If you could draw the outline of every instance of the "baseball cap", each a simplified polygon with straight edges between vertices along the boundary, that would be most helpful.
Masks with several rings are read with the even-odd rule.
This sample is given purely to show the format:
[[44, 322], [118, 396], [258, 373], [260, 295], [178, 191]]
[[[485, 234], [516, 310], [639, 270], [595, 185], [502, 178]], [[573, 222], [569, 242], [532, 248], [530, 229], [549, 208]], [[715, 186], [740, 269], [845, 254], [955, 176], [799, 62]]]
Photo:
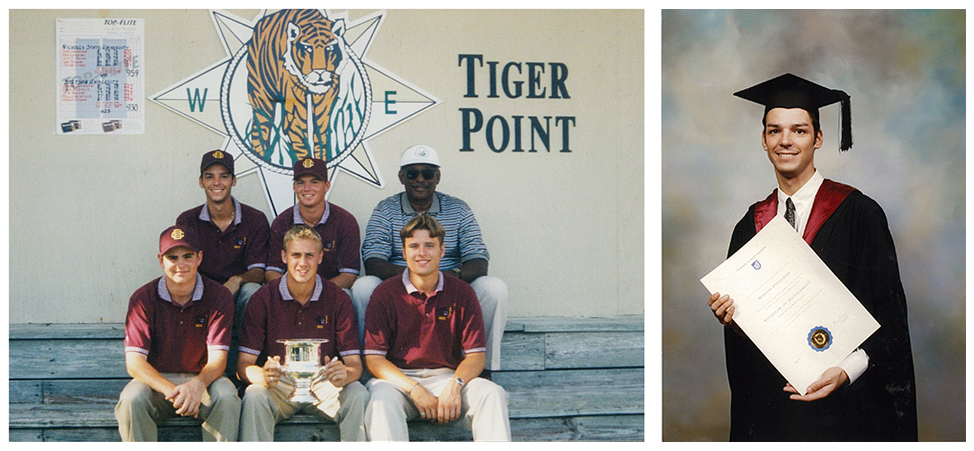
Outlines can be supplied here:
[[234, 161], [231, 155], [219, 149], [207, 152], [203, 155], [200, 168], [201, 175], [210, 165], [217, 163], [222, 164], [227, 167], [231, 174], [234, 174]]
[[160, 254], [164, 254], [173, 248], [183, 246], [188, 248], [195, 252], [200, 251], [198, 239], [194, 230], [179, 226], [171, 226], [163, 231], [160, 237]]
[[295, 162], [293, 166], [293, 179], [296, 180], [304, 175], [312, 175], [324, 181], [328, 181], [327, 165], [325, 161], [317, 158], [304, 158]]
[[400, 163], [400, 167], [416, 164], [427, 164], [439, 167], [440, 164], [437, 152], [431, 147], [424, 145], [416, 145], [406, 149], [402, 154]]

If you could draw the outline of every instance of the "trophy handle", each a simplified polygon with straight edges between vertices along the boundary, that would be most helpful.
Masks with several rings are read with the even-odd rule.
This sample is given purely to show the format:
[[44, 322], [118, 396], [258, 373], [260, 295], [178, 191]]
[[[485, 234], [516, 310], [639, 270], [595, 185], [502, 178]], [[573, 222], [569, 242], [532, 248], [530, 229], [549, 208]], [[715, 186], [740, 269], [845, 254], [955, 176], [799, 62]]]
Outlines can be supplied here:
[[311, 383], [312, 385], [322, 380], [327, 380], [325, 377], [325, 371], [324, 366], [320, 366], [316, 374], [312, 379]]

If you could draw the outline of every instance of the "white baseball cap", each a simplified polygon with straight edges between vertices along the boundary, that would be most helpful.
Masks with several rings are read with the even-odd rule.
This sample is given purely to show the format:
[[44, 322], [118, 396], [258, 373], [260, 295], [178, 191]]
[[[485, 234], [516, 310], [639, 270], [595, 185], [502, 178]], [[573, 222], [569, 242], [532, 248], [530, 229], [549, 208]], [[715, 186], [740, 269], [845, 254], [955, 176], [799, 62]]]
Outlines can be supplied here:
[[424, 145], [415, 145], [405, 150], [401, 156], [400, 167], [416, 164], [426, 164], [438, 166], [439, 168], [440, 164], [437, 152], [431, 147]]

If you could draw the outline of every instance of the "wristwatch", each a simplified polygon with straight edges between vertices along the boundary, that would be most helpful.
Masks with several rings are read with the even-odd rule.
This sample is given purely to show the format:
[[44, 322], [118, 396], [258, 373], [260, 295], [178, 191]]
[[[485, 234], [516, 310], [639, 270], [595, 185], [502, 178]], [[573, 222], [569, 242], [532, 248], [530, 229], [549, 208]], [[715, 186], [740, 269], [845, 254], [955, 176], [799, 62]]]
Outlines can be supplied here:
[[462, 388], [464, 387], [465, 383], [462, 378], [458, 377], [456, 377], [455, 380], [459, 387]]
[[458, 267], [450, 270], [450, 271], [454, 272], [457, 278], [462, 278], [462, 272], [460, 268]]

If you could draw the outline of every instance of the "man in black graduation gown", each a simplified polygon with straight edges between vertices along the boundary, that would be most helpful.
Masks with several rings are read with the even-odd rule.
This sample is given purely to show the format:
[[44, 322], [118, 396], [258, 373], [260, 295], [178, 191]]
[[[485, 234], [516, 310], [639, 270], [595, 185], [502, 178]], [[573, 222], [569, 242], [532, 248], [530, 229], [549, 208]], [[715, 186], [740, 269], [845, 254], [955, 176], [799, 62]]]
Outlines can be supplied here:
[[725, 352], [731, 395], [731, 440], [764, 440], [917, 441], [915, 381], [907, 318], [906, 298], [901, 284], [893, 242], [884, 212], [877, 203], [854, 188], [824, 178], [813, 166], [814, 151], [823, 145], [817, 108], [841, 101], [843, 117], [841, 151], [851, 148], [849, 96], [841, 91], [828, 89], [790, 74], [786, 74], [734, 94], [766, 106], [761, 142], [775, 170], [778, 187], [768, 198], [751, 206], [733, 231], [728, 257], [733, 254], [777, 215], [784, 216], [824, 262], [879, 323], [881, 327], [837, 367], [827, 369], [803, 396], [792, 387], [733, 321], [733, 299], [715, 292], [707, 301], [715, 315], [724, 326]]

